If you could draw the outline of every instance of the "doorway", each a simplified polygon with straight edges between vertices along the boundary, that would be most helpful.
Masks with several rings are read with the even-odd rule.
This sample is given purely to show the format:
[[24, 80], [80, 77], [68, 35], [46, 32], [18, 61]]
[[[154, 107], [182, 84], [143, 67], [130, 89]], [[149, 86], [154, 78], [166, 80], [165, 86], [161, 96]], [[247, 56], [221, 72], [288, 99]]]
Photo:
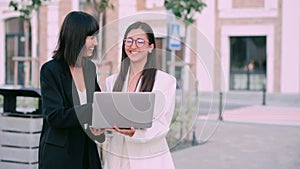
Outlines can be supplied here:
[[256, 91], [265, 89], [266, 76], [267, 72], [266, 71], [267, 60], [266, 51], [266, 36], [234, 36], [230, 38], [230, 90], [241, 90]]

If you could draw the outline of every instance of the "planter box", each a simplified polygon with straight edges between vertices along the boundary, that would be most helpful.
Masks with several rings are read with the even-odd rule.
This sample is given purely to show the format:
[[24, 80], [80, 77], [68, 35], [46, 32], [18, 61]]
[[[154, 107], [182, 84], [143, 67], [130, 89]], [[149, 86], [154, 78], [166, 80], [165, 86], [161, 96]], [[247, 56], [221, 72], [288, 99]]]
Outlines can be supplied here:
[[38, 161], [38, 148], [30, 149], [32, 148], [28, 148], [10, 147], [1, 147], [0, 157], [2, 161], [8, 161], [20, 163], [29, 163], [27, 164], [37, 163]]
[[40, 132], [42, 127], [42, 118], [31, 118], [23, 117], [7, 116], [1, 115], [0, 118], [0, 129], [2, 130], [6, 130], [14, 132], [28, 132], [32, 133], [36, 132]]
[[3, 169], [38, 169], [38, 164], [24, 164], [16, 163], [6, 162], [0, 161], [0, 168]]
[[38, 147], [39, 143], [40, 135], [40, 133], [21, 133], [11, 132], [3, 131], [3, 129], [0, 133], [0, 145], [5, 146], [9, 146], [26, 147], [31, 148]]
[[42, 118], [35, 118], [21, 117], [7, 116], [2, 114], [0, 117], [0, 168], [7, 169], [38, 169], [38, 150], [39, 144], [40, 134], [42, 127]]

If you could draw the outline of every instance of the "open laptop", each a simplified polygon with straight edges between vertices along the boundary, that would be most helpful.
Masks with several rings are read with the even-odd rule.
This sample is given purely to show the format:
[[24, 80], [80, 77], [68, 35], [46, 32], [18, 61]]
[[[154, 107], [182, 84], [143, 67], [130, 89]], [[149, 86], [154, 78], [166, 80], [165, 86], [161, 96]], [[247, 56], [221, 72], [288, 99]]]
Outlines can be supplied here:
[[137, 128], [150, 128], [152, 125], [154, 107], [155, 99], [155, 93], [151, 92], [95, 92], [94, 95], [93, 109], [92, 122], [92, 127], [97, 128], [113, 128], [116, 124], [120, 128], [128, 128], [132, 127]]

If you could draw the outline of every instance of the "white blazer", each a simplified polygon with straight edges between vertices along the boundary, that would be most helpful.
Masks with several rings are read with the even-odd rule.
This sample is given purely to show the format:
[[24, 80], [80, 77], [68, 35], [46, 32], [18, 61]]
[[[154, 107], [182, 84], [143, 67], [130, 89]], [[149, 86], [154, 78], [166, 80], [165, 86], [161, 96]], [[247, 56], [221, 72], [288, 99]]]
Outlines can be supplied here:
[[[176, 79], [172, 76], [162, 71], [157, 70], [155, 81], [153, 88], [153, 92], [156, 92], [156, 94], [153, 123], [151, 128], [143, 129], [137, 129], [132, 137], [130, 137], [113, 132], [111, 139], [108, 139], [107, 144], [107, 151], [104, 162], [104, 169], [124, 169], [124, 167], [131, 169], [175, 169], [166, 139], [166, 136], [168, 132], [173, 115], [175, 106], [176, 86]], [[116, 73], [106, 79], [106, 91], [112, 91], [117, 75]], [[128, 79], [126, 79], [124, 85], [124, 89], [127, 89]], [[140, 87], [140, 82], [138, 83], [137, 91]]]

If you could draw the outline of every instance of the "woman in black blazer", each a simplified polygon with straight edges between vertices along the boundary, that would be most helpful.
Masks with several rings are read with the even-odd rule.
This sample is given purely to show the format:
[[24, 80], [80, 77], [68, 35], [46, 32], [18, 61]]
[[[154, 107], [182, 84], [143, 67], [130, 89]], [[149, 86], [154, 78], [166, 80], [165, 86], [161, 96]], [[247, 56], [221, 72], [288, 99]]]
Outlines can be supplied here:
[[66, 17], [62, 25], [56, 49], [54, 53], [53, 59], [43, 65], [40, 72], [40, 80], [42, 99], [42, 105], [44, 118], [42, 131], [40, 139], [39, 156], [39, 169], [101, 169], [101, 163], [95, 142], [95, 140], [102, 143], [106, 137], [102, 134], [97, 136], [92, 135], [88, 126], [91, 122], [93, 95], [94, 91], [101, 91], [97, 81], [95, 64], [89, 59], [95, 55], [97, 42], [96, 33], [98, 34], [99, 26], [96, 20], [89, 14], [82, 12], [71, 12]]

